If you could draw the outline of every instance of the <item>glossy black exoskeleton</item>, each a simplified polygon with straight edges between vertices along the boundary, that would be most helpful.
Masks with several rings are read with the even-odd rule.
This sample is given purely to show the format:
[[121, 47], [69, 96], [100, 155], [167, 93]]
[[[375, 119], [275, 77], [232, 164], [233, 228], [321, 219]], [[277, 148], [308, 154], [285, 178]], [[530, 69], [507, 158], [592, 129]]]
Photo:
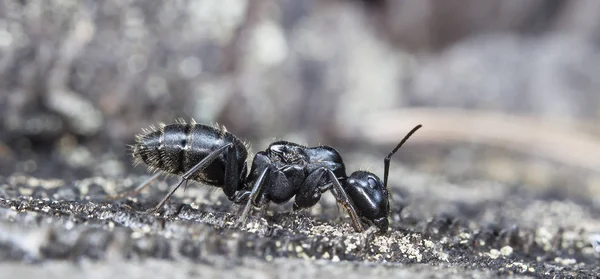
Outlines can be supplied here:
[[[183, 176], [180, 182], [172, 187], [160, 203], [150, 211], [157, 212], [183, 183], [186, 187], [190, 179], [221, 188], [229, 200], [237, 204], [245, 204], [243, 212], [239, 219], [238, 224], [244, 223], [252, 206], [260, 207], [269, 202], [284, 203], [294, 198], [293, 210], [297, 210], [314, 206], [320, 199], [322, 193], [331, 190], [337, 200], [347, 210], [356, 231], [363, 231], [363, 224], [377, 226], [381, 232], [386, 232], [389, 226], [388, 219], [389, 206], [387, 184], [390, 158], [421, 125], [414, 127], [384, 160], [384, 182], [374, 174], [366, 171], [356, 171], [347, 177], [344, 163], [339, 153], [330, 146], [308, 147], [285, 141], [274, 142], [264, 151], [259, 152], [255, 155], [249, 173], [246, 164], [248, 153], [244, 143], [223, 128], [193, 123], [187, 124], [182, 122], [163, 126], [157, 130], [146, 131], [138, 136], [133, 148], [133, 157], [139, 162], [145, 163], [152, 169]], [[133, 190], [138, 192], [159, 176], [160, 172]]]

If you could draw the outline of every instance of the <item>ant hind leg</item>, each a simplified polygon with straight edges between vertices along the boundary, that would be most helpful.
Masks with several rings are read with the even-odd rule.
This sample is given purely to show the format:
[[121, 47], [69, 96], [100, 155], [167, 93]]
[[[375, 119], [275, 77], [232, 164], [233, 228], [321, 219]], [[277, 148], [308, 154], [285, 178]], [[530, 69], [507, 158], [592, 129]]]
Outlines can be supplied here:
[[243, 210], [242, 214], [236, 223], [236, 226], [243, 226], [247, 218], [252, 205], [256, 200], [261, 192], [263, 187], [264, 187], [267, 173], [269, 170], [269, 168], [265, 168], [259, 177], [254, 184], [253, 188], [249, 193], [249, 197]]
[[169, 190], [168, 194], [164, 196], [160, 203], [153, 208], [147, 211], [147, 213], [155, 213], [159, 211], [166, 203], [178, 188], [185, 182], [186, 188], [188, 182], [197, 172], [201, 171], [205, 168], [211, 163], [226, 150], [232, 145], [228, 144], [217, 149], [204, 158], [197, 164], [185, 173], [182, 175], [182, 179], [174, 186]]
[[138, 194], [160, 176], [162, 173], [159, 172], [155, 173], [155, 174], [132, 190], [120, 193], [114, 194], [116, 195], [107, 196], [106, 199], [111, 200], [116, 200], [124, 198], [126, 198], [134, 196]]
[[234, 200], [239, 186], [241, 177], [240, 176], [240, 171], [238, 164], [236, 150], [232, 144], [227, 150], [226, 157], [224, 185], [223, 185], [222, 189], [225, 194], [230, 200]]

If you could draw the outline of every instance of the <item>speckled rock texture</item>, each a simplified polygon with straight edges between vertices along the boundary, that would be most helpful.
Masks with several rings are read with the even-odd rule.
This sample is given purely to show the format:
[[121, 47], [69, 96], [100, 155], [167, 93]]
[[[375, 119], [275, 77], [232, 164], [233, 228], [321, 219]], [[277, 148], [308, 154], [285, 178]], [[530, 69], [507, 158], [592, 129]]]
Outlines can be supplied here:
[[[504, 2], [471, 0], [435, 1], [196, 0], [160, 2], [132, 1], [0, 1], [0, 278], [199, 278], [524, 278], [597, 278], [600, 273], [600, 165], [599, 108], [600, 54], [598, 44], [600, 6], [594, 1], [520, 1]], [[133, 188], [149, 177], [142, 166], [133, 167], [129, 148], [140, 129], [181, 118], [226, 125], [229, 131], [252, 144], [251, 152], [262, 150], [276, 137], [313, 145], [326, 144], [339, 148], [348, 170], [367, 169], [382, 176], [383, 158], [409, 128], [421, 122], [424, 126], [393, 159], [390, 177], [391, 205], [389, 233], [381, 235], [373, 229], [357, 234], [330, 193], [310, 210], [291, 212], [291, 203], [254, 211], [243, 228], [234, 225], [242, 209], [228, 201], [220, 189], [195, 183], [177, 192], [160, 214], [144, 213], [161, 199], [176, 177], [160, 179], [136, 196], [114, 199], [110, 197]]]
[[[2, 259], [5, 268], [33, 275], [50, 269], [55, 274], [71, 269], [99, 268], [110, 274], [109, 264], [133, 274], [139, 270], [152, 270], [162, 266], [183, 277], [198, 274], [232, 276], [248, 269], [256, 271], [251, 277], [267, 274], [271, 276], [287, 271], [299, 277], [322, 272], [342, 273], [346, 270], [356, 270], [349, 277], [398, 275], [413, 276], [450, 276], [484, 278], [509, 275], [557, 276], [562, 277], [579, 276], [592, 277], [599, 272], [597, 247], [600, 236], [596, 232], [600, 223], [598, 213], [594, 206], [580, 199], [560, 199], [552, 195], [552, 190], [532, 191], [523, 186], [511, 186], [493, 181], [469, 180], [453, 183], [449, 178], [395, 166], [392, 182], [394, 196], [391, 231], [382, 236], [371, 230], [361, 233], [354, 232], [346, 216], [338, 210], [332, 197], [326, 198], [309, 212], [291, 213], [289, 206], [273, 206], [266, 212], [255, 212], [244, 227], [238, 229], [233, 225], [241, 209], [230, 204], [221, 192], [206, 186], [191, 187], [184, 193], [178, 193], [161, 214], [151, 215], [143, 212], [159, 200], [168, 184], [161, 182], [137, 197], [118, 201], [105, 200], [104, 196], [132, 186], [142, 178], [134, 175], [123, 179], [88, 178], [80, 180], [39, 179], [22, 175], [7, 176], [1, 182], [0, 212], [2, 235]], [[10, 262], [34, 265], [30, 269]]]

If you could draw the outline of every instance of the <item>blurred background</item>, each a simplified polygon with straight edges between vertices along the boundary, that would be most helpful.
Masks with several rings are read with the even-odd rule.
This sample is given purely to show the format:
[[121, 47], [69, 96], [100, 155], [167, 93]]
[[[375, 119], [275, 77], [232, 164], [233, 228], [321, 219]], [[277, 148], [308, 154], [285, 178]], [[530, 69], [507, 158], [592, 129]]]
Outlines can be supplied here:
[[[288, 0], [70, 1], [0, 1], [0, 172], [4, 175], [22, 173], [42, 177], [80, 178], [95, 175], [118, 177], [144, 172], [142, 166], [133, 170], [127, 146], [144, 127], [181, 118], [224, 125], [235, 135], [252, 143], [253, 153], [263, 149], [276, 137], [310, 145], [325, 144], [337, 147], [344, 155], [350, 170], [365, 167], [381, 174], [383, 156], [417, 123], [425, 126], [394, 159], [395, 175], [410, 188], [410, 172], [417, 171], [443, 176], [456, 181], [482, 179], [542, 190], [541, 194], [555, 199], [568, 197], [600, 207], [600, 132], [596, 124], [600, 117], [600, 2], [593, 0], [568, 1], [564, 0], [454, 0], [450, 1], [414, 0]], [[404, 172], [399, 166], [411, 166]]]

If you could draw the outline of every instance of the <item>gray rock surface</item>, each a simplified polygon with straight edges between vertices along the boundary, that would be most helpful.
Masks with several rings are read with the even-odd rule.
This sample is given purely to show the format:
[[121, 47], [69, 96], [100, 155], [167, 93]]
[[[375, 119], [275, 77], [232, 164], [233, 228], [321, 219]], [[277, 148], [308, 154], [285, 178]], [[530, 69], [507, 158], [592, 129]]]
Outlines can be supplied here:
[[[135, 274], [141, 270], [152, 274], [154, 269], [164, 265], [180, 276], [220, 273], [227, 277], [243, 273], [250, 277], [277, 276], [283, 272], [297, 273], [298, 277], [321, 272], [343, 273], [347, 270], [361, 270], [348, 276], [353, 278], [365, 275], [380, 276], [392, 275], [445, 277], [453, 274], [460, 277], [488, 278], [492, 276], [521, 275], [570, 277], [575, 276], [592, 277], [600, 272], [593, 240], [598, 241], [598, 235], [593, 233], [600, 225], [597, 211], [592, 205], [568, 200], [558, 200], [548, 195], [548, 190], [536, 192], [491, 181], [469, 180], [456, 184], [433, 175], [396, 167], [392, 181], [395, 197], [401, 196], [397, 190], [410, 191], [410, 204], [403, 209], [403, 201], [396, 198], [393, 205], [391, 232], [385, 235], [378, 235], [372, 230], [362, 233], [355, 233], [344, 215], [338, 212], [333, 199], [326, 199], [310, 212], [290, 213], [288, 207], [272, 207], [265, 213], [255, 212], [243, 229], [233, 226], [240, 209], [228, 203], [221, 193], [207, 186], [192, 187], [172, 200], [164, 213], [154, 216], [142, 212], [156, 203], [164, 192], [157, 190], [168, 186], [163, 182], [136, 198], [119, 201], [108, 201], [102, 197], [141, 179], [134, 177], [112, 180], [96, 177], [72, 181], [38, 179], [26, 176], [8, 176], [1, 183], [0, 215], [2, 236], [2, 257], [5, 267], [33, 275], [47, 269], [58, 274], [63, 270], [104, 270], [110, 275], [113, 266], [120, 272]], [[28, 270], [21, 265], [9, 266], [7, 262], [16, 261], [40, 266]], [[143, 268], [152, 264], [153, 269]]]

